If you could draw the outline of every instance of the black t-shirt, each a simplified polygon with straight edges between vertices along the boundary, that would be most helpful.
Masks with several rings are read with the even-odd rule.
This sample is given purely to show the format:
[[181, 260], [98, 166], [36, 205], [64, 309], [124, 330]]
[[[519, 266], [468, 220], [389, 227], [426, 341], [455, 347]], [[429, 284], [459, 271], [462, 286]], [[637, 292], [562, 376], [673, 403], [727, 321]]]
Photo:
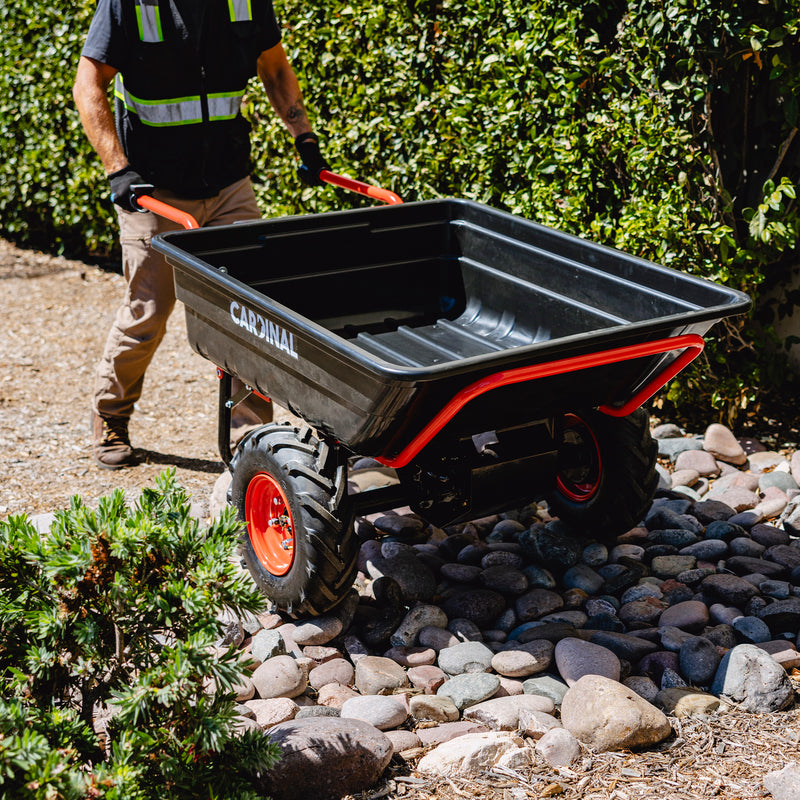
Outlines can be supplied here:
[[[163, 41], [141, 42], [136, 16], [136, 0], [99, 0], [81, 55], [111, 66], [121, 74], [126, 92], [146, 102], [238, 91], [255, 75], [258, 55], [280, 43], [281, 37], [271, 0], [251, 0], [252, 20], [231, 22], [227, 0], [158, 0]], [[131, 166], [151, 183], [188, 197], [208, 197], [250, 173], [250, 126], [239, 113], [233, 118], [210, 121], [206, 112], [201, 123], [155, 126], [146, 124], [116, 90], [116, 127]]]

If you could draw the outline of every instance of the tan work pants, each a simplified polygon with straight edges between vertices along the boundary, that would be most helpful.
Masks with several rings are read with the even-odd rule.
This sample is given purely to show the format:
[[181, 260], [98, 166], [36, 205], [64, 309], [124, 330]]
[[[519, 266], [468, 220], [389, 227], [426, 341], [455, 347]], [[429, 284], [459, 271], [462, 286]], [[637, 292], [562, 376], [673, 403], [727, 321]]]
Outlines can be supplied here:
[[[166, 330], [167, 321], [175, 303], [173, 271], [162, 255], [150, 247], [151, 238], [161, 232], [180, 229], [179, 225], [150, 212], [145, 213], [129, 212], [116, 207], [120, 226], [123, 273], [127, 283], [125, 294], [109, 333], [102, 358], [96, 369], [93, 402], [94, 411], [103, 416], [129, 418], [141, 394], [145, 373]], [[249, 177], [227, 187], [214, 197], [200, 200], [187, 200], [165, 190], [156, 190], [152, 196], [192, 215], [201, 226], [218, 226], [241, 220], [257, 219], [261, 216]], [[272, 419], [272, 406], [252, 396], [233, 410], [232, 429]]]

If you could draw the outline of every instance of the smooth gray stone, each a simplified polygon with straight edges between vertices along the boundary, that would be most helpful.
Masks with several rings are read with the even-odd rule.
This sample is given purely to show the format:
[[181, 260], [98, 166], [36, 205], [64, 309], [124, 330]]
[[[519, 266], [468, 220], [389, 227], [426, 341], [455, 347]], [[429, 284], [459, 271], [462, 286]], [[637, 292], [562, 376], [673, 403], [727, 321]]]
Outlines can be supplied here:
[[662, 438], [657, 440], [658, 454], [669, 459], [673, 464], [680, 453], [689, 450], [702, 450], [702, 441], [695, 439], [684, 437], [670, 437], [668, 438]]
[[440, 650], [438, 657], [438, 667], [451, 676], [467, 673], [484, 672], [490, 668], [494, 652], [481, 642], [473, 641], [467, 641]]
[[770, 641], [772, 637], [768, 625], [762, 620], [756, 617], [750, 616], [743, 616], [733, 622], [732, 626], [747, 641], [754, 644], [758, 644]]
[[523, 682], [523, 692], [526, 694], [538, 695], [551, 699], [556, 706], [560, 706], [564, 696], [569, 688], [565, 682], [556, 676], [549, 674], [543, 674], [529, 678]]
[[686, 641], [681, 647], [679, 653], [679, 662], [682, 675], [691, 685], [702, 686], [710, 685], [716, 673], [721, 657], [715, 645], [705, 637], [697, 636]]
[[591, 635], [590, 641], [611, 650], [617, 657], [633, 664], [637, 663], [646, 655], [659, 649], [658, 645], [637, 636], [631, 636], [626, 634], [607, 631], [599, 631]]
[[449, 697], [460, 711], [492, 697], [500, 687], [500, 678], [495, 674], [485, 673], [466, 673], [454, 676], [443, 684], [437, 691], [437, 695]]
[[738, 703], [740, 710], [755, 713], [767, 713], [781, 710], [791, 704], [794, 698], [793, 687], [783, 667], [779, 664], [767, 653], [754, 645], [742, 644], [727, 652], [722, 659], [711, 687], [711, 692], [719, 697], [727, 697]]

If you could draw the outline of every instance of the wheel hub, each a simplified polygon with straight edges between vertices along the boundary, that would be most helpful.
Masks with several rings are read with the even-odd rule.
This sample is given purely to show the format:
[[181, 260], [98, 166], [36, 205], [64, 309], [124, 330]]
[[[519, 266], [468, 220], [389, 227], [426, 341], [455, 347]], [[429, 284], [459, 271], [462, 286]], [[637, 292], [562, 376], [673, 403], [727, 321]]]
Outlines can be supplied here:
[[602, 464], [598, 442], [590, 427], [577, 415], [569, 414], [564, 417], [564, 425], [562, 442], [558, 455], [558, 464], [557, 485], [560, 492], [569, 499], [576, 502], [587, 502], [598, 492], [602, 471]]
[[291, 510], [287, 499], [281, 487], [273, 477], [267, 473], [257, 473], [247, 487], [245, 502], [245, 514], [249, 537], [256, 555], [263, 566], [273, 575], [282, 576], [288, 573], [294, 560], [294, 528]]

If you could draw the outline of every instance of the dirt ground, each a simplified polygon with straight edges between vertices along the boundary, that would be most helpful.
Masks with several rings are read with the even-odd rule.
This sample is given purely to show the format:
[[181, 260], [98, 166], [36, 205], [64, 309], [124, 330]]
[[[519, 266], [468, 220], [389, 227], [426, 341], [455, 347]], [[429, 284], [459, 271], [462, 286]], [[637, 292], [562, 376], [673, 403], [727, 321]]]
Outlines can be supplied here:
[[130, 433], [141, 463], [133, 469], [114, 471], [97, 469], [90, 448], [90, 403], [94, 369], [124, 289], [123, 276], [78, 262], [20, 249], [0, 239], [0, 287], [4, 304], [0, 333], [0, 519], [19, 513], [35, 515], [63, 508], [74, 493], [91, 502], [120, 486], [134, 495], [167, 467], [175, 467], [179, 481], [191, 494], [195, 502], [205, 507], [216, 479], [224, 468], [217, 452], [217, 403], [218, 383], [213, 365], [192, 351], [187, 343], [183, 307], [179, 303], [171, 318], [168, 331], [147, 374], [143, 395], [131, 420]]
[[[146, 379], [144, 393], [131, 423], [131, 437], [142, 459], [137, 467], [117, 472], [97, 469], [90, 453], [89, 418], [93, 371], [124, 286], [120, 275], [81, 263], [19, 249], [0, 239], [0, 295], [3, 305], [0, 339], [0, 520], [17, 513], [36, 515], [63, 508], [74, 493], [91, 502], [120, 486], [134, 496], [168, 466], [176, 468], [178, 480], [205, 510], [214, 484], [223, 467], [216, 450], [216, 410], [218, 385], [213, 366], [189, 349], [182, 308], [178, 307]], [[702, 720], [674, 722], [674, 736], [647, 753], [587, 754], [570, 769], [553, 771], [540, 760], [525, 772], [489, 773], [473, 780], [433, 780], [415, 775], [413, 761], [406, 763], [396, 756], [382, 782], [357, 798], [375, 800], [380, 797], [439, 798], [479, 797], [494, 800], [553, 797], [607, 800], [717, 798], [740, 800], [769, 796], [762, 786], [763, 774], [799, 760], [800, 711], [763, 716], [729, 713]]]

